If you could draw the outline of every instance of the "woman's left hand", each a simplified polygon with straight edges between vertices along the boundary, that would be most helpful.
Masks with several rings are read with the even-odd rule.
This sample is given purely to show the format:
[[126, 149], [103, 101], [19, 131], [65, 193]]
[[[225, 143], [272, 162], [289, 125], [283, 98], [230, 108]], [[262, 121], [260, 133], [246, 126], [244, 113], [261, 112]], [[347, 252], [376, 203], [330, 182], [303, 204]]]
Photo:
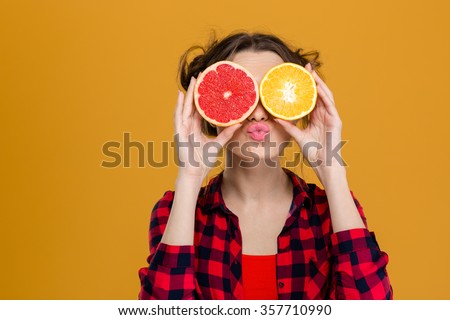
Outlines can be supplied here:
[[345, 170], [344, 163], [341, 157], [340, 147], [342, 147], [341, 142], [342, 122], [337, 111], [332, 93], [325, 83], [311, 67], [308, 62], [306, 69], [312, 74], [315, 79], [318, 93], [316, 105], [310, 115], [310, 122], [305, 129], [301, 129], [296, 126], [293, 121], [288, 121], [276, 118], [275, 121], [279, 123], [294, 139], [298, 144], [307, 159], [320, 179], [339, 168]]

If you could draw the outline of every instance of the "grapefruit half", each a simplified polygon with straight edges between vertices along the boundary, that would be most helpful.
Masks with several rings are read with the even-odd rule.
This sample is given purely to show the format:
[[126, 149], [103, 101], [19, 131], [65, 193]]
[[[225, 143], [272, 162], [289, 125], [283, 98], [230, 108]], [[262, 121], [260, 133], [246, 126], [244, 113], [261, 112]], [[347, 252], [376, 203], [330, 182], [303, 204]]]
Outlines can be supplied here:
[[253, 111], [256, 107], [259, 100], [259, 94], [258, 85], [253, 76], [243, 67], [231, 61], [219, 61], [205, 69], [198, 78], [194, 90], [194, 99], [196, 108], [202, 117], [210, 123], [219, 126], [226, 127], [240, 122], [247, 118]]
[[306, 69], [298, 64], [290, 63], [283, 63], [272, 68], [266, 73], [261, 81], [259, 89], [260, 93], [261, 102], [265, 109], [274, 116], [286, 120], [295, 120], [303, 117], [310, 113], [314, 108], [316, 104], [317, 94], [317, 90], [315, 80], [312, 74]]

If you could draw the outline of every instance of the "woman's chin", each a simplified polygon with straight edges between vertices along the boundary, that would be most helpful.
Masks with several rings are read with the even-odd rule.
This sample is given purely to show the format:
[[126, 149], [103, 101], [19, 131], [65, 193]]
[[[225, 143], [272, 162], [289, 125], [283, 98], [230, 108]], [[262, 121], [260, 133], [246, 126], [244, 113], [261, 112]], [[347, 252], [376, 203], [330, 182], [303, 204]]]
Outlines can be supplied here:
[[248, 150], [243, 153], [233, 153], [233, 159], [234, 165], [237, 165], [241, 167], [249, 168], [262, 166], [273, 167], [277, 167], [280, 155], [276, 154], [271, 154], [265, 151], [258, 148], [253, 150]]

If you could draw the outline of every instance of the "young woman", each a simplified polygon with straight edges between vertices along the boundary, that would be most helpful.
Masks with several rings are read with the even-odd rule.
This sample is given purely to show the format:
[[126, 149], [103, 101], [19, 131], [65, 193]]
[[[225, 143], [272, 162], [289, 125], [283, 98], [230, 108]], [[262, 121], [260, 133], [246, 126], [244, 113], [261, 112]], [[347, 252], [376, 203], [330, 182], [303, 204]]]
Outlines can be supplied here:
[[[211, 44], [190, 63], [185, 62], [189, 49], [182, 58], [180, 65], [180, 80], [186, 94], [179, 92], [174, 119], [178, 156], [183, 165], [179, 167], [174, 191], [167, 191], [152, 210], [149, 233], [150, 251], [147, 261], [150, 265], [139, 270], [141, 288], [138, 299], [392, 299], [392, 289], [386, 270], [388, 255], [380, 250], [374, 234], [368, 230], [363, 209], [348, 185], [345, 167], [337, 156], [326, 163], [327, 153], [341, 143], [342, 124], [336, 108], [332, 92], [314, 69], [320, 65], [317, 52], [302, 54], [302, 49], [293, 50], [278, 37], [268, 34], [235, 33]], [[309, 116], [298, 122], [276, 119], [265, 110], [260, 102], [252, 114], [241, 123], [225, 128], [212, 126], [201, 118], [193, 103], [193, 90], [198, 74], [210, 65], [221, 60], [233, 61], [250, 71], [258, 83], [269, 69], [284, 62], [293, 62], [308, 68], [317, 83], [318, 95], [316, 106]], [[306, 160], [319, 165], [312, 166], [325, 189], [306, 182], [292, 171], [278, 164], [284, 148], [291, 138], [299, 145]], [[220, 150], [204, 149], [208, 142], [214, 142], [224, 148], [228, 165], [203, 188], [202, 183], [211, 168], [205, 160], [206, 153], [216, 155]], [[248, 128], [264, 128], [273, 147], [268, 149]], [[250, 152], [255, 158], [251, 165], [246, 165]], [[312, 142], [319, 148], [306, 150]]]

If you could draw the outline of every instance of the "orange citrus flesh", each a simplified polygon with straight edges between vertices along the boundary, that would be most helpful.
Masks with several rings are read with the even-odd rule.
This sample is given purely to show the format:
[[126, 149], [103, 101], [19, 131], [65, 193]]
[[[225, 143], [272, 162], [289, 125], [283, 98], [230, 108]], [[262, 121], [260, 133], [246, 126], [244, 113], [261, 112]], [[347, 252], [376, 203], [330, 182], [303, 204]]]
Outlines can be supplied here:
[[261, 81], [260, 86], [260, 96], [261, 102], [268, 112], [275, 117], [287, 120], [295, 120], [303, 117], [310, 113], [315, 107], [317, 96], [317, 90], [315, 81], [311, 73], [300, 65], [292, 63], [283, 63], [272, 68], [267, 72]]

